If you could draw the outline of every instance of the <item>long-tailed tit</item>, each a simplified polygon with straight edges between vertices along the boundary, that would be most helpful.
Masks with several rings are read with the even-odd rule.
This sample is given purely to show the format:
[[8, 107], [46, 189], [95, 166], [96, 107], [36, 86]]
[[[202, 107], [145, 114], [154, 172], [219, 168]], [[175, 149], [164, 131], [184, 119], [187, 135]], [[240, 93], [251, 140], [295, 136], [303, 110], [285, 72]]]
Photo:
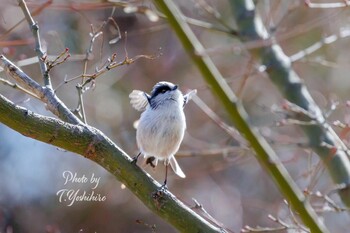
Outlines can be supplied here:
[[183, 139], [186, 126], [186, 121], [183, 109], [189, 100], [196, 93], [196, 89], [191, 91], [184, 96], [177, 86], [169, 82], [162, 81], [157, 83], [153, 88], [151, 95], [139, 90], [133, 90], [129, 96], [131, 105], [138, 111], [143, 111], [138, 124], [136, 137], [138, 146], [140, 153], [135, 157], [133, 162], [136, 163], [139, 156], [143, 154], [147, 161], [151, 160], [151, 165], [153, 161], [157, 165], [158, 160], [164, 160], [165, 165], [166, 167], [165, 178], [163, 186], [166, 186], [167, 178], [167, 169], [169, 164], [177, 175], [185, 179], [185, 175], [175, 158], [175, 154], [178, 150]]

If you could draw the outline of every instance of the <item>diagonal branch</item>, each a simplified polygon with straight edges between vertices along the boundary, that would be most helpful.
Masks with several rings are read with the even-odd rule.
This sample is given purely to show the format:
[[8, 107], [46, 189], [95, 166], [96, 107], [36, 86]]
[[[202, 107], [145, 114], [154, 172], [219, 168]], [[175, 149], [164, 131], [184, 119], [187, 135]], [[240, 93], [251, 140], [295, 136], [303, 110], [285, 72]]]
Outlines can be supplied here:
[[[313, 232], [329, 232], [319, 219], [307, 200], [290, 176], [285, 168], [273, 150], [266, 141], [259, 133], [257, 129], [253, 128], [249, 123], [248, 116], [243, 107], [214, 64], [208, 55], [204, 53], [205, 49], [195, 35], [187, 23], [182, 14], [174, 3], [170, 0], [154, 0], [155, 3], [167, 17], [169, 23], [178, 36], [184, 48], [187, 52], [194, 63], [198, 68], [204, 78], [225, 108], [229, 116], [237, 128], [246, 138], [250, 142], [251, 146], [255, 151], [258, 160], [274, 180], [277, 186], [294, 209], [299, 213], [302, 220], [310, 229]], [[197, 54], [203, 54], [201, 57]]]
[[66, 106], [55, 94], [53, 90], [49, 87], [43, 87], [25, 73], [19, 68], [10, 61], [4, 56], [0, 54], [0, 64], [4, 69], [19, 85], [38, 96], [43, 102], [47, 104], [47, 109], [51, 111], [55, 115], [61, 119], [68, 122], [73, 124], [77, 124], [82, 123]]
[[[308, 124], [300, 126], [308, 137], [312, 150], [317, 153], [327, 169], [336, 186], [340, 187], [338, 192], [342, 200], [346, 206], [350, 207], [350, 161], [347, 153], [348, 149], [342, 141], [327, 122], [320, 109], [314, 101], [302, 80], [293, 69], [290, 58], [285, 55], [281, 47], [277, 44], [273, 44], [251, 50], [251, 55], [255, 58], [262, 61], [271, 80], [276, 86], [287, 100], [299, 107], [308, 113], [308, 120], [316, 122], [313, 124]], [[254, 4], [252, 0], [241, 0], [239, 1], [229, 1], [234, 15], [236, 19], [241, 40], [246, 41], [256, 41], [260, 40], [271, 39], [260, 17], [256, 12]], [[304, 114], [298, 114], [299, 118], [295, 119], [303, 122]]]
[[0, 94], [0, 122], [4, 124], [25, 136], [50, 144], [81, 155], [97, 163], [103, 167], [129, 188], [147, 207], [174, 226], [181, 232], [202, 232], [223, 233], [227, 231], [213, 225], [197, 214], [184, 204], [177, 199], [174, 195], [167, 191], [158, 191], [161, 185], [138, 167], [131, 163], [131, 158], [100, 131], [94, 128], [84, 124], [75, 125], [64, 122], [58, 119], [42, 116], [21, 107], [15, 105]]

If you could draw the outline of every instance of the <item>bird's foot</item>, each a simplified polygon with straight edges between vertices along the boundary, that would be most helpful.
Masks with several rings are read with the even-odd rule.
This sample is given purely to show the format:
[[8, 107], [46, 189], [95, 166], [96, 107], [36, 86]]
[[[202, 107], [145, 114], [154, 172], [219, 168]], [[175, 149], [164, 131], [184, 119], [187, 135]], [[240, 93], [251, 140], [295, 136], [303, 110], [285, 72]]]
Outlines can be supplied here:
[[158, 192], [162, 192], [163, 193], [167, 191], [168, 191], [167, 180], [165, 180], [163, 184], [157, 189]]
[[168, 190], [168, 187], [166, 183], [162, 183], [164, 184], [157, 190], [163, 192], [164, 192]]
[[136, 165], [137, 163], [138, 158], [137, 157], [133, 157], [131, 163], [132, 164]]
[[137, 156], [133, 157], [131, 163], [132, 164], [136, 165], [137, 163], [137, 161], [141, 153], [141, 151]]
[[163, 185], [158, 188], [157, 189], [157, 190], [153, 192], [152, 197], [157, 200], [160, 200], [168, 190], [168, 188], [165, 182]]

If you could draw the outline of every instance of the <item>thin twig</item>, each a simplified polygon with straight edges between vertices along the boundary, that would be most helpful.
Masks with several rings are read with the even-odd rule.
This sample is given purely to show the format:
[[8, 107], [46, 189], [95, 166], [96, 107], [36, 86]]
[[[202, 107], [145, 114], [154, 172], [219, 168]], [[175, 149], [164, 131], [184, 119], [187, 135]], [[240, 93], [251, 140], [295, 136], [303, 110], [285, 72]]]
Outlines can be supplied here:
[[78, 107], [76, 109], [79, 113], [79, 117], [80, 115], [82, 120], [85, 124], [87, 123], [86, 118], [84, 105], [83, 94], [84, 90], [83, 90], [84, 88], [79, 82], [76, 86], [76, 88], [78, 92]]
[[114, 44], [118, 42], [122, 37], [121, 38], [121, 34], [119, 26], [116, 21], [115, 21], [113, 17], [115, 7], [114, 9], [113, 7], [113, 11], [111, 15], [108, 19], [108, 21], [112, 22], [112, 24], [115, 28], [117, 31], [117, 37], [109, 41], [109, 44]]
[[323, 38], [322, 40], [315, 43], [307, 48], [300, 51], [293, 55], [289, 56], [291, 62], [295, 62], [300, 60], [313, 53], [320, 49], [325, 45], [328, 45], [338, 41], [339, 39], [343, 39], [349, 37], [350, 35], [350, 30], [348, 29], [342, 29], [338, 34], [334, 34], [330, 36]]
[[176, 156], [179, 157], [185, 157], [204, 156], [213, 156], [222, 155], [225, 157], [226, 157], [230, 154], [234, 153], [241, 154], [244, 149], [245, 148], [243, 148], [239, 146], [228, 146], [230, 147], [215, 148], [195, 150], [181, 150], [176, 153]]
[[21, 70], [18, 68], [10, 61], [4, 56], [0, 54], [0, 61], [2, 64], [2, 66], [6, 72], [10, 74], [11, 77], [15, 79], [17, 83], [36, 95], [40, 98], [43, 98], [44, 94], [44, 90], [42, 86], [28, 76]]
[[241, 51], [258, 49], [271, 46], [287, 41], [287, 40], [298, 36], [307, 32], [323, 23], [328, 22], [332, 20], [332, 18], [339, 17], [339, 11], [337, 12], [333, 12], [326, 16], [322, 15], [322, 17], [317, 17], [310, 21], [305, 23], [300, 26], [297, 26], [290, 30], [284, 33], [276, 34], [275, 36], [271, 36], [264, 38], [254, 39], [247, 41], [241, 41], [241, 43], [237, 43], [226, 45], [219, 45], [215, 47], [203, 50], [203, 51], [197, 54], [202, 55], [209, 55], [220, 54], [235, 51], [233, 52]]
[[237, 91], [237, 95], [240, 99], [242, 96], [242, 94], [248, 80], [254, 68], [255, 61], [254, 61], [253, 57], [250, 57], [244, 73], [242, 79]]
[[210, 16], [216, 20], [220, 25], [224, 27], [229, 34], [234, 35], [238, 35], [237, 31], [236, 31], [227, 24], [223, 18], [219, 11], [218, 11], [207, 3], [205, 0], [195, 0], [195, 3], [198, 4], [198, 7], [203, 10]]
[[253, 227], [247, 226], [249, 225], [244, 226], [241, 232], [245, 233], [252, 232], [279, 232], [283, 230], [295, 230], [299, 232], [304, 232], [309, 233], [310, 231], [303, 226], [298, 223], [299, 222], [295, 222], [292, 220], [295, 223], [293, 224], [289, 224], [282, 220], [282, 219], [275, 217], [270, 214], [268, 215], [268, 219], [279, 225], [280, 226], [274, 227], [260, 227], [262, 226]]
[[270, 2], [266, 4], [274, 4], [273, 5], [272, 7], [269, 5], [268, 7], [269, 9], [264, 20], [264, 25], [273, 31], [276, 27], [273, 20], [274, 19], [274, 15], [276, 12], [280, 12], [278, 11], [278, 7], [281, 5], [281, 1], [278, 1], [274, 3]]
[[39, 32], [39, 25], [34, 21], [28, 8], [25, 1], [23, 0], [18, 0], [20, 6], [25, 16], [25, 17], [29, 24], [30, 30], [32, 31], [35, 41], [35, 50], [37, 54], [39, 61], [41, 72], [43, 76], [44, 80], [44, 83], [46, 87], [50, 88], [52, 87], [49, 73], [47, 71], [47, 65], [43, 62], [41, 58], [44, 57], [45, 54], [41, 46], [41, 42]]
[[44, 55], [41, 59], [47, 66], [46, 74], [48, 74], [54, 67], [64, 63], [64, 61], [65, 63], [70, 56], [68, 47], [62, 53], [57, 56], [52, 60], [48, 59], [48, 56], [46, 55]]
[[204, 21], [193, 18], [187, 17], [189, 16], [184, 16], [186, 21], [190, 24], [195, 26], [207, 29], [212, 30], [216, 32], [220, 32], [228, 34], [233, 34], [233, 31], [219, 27], [211, 23]]
[[136, 55], [135, 57], [131, 58], [125, 57], [123, 61], [114, 61], [115, 57], [113, 55], [111, 59], [109, 59], [108, 63], [101, 68], [99, 69], [97, 68], [96, 72], [92, 74], [82, 74], [71, 79], [65, 81], [65, 83], [84, 77], [87, 78], [83, 84], [81, 85], [84, 86], [88, 84], [110, 70], [124, 65], [129, 65], [133, 63], [137, 60], [142, 58], [149, 59], [154, 59], [158, 57], [160, 55]]
[[308, 190], [307, 190], [303, 192], [311, 198], [316, 198], [322, 201], [324, 201], [323, 202], [319, 210], [317, 211], [325, 213], [326, 211], [331, 212], [329, 211], [337, 212], [341, 212], [350, 211], [350, 208], [342, 207], [340, 206], [326, 194], [322, 194], [320, 191], [312, 192]]
[[224, 227], [223, 223], [218, 222], [214, 217], [207, 212], [203, 205], [198, 202], [195, 198], [192, 198], [193, 202], [194, 200], [195, 206], [190, 209], [194, 210], [198, 209], [201, 210], [208, 219], [216, 225], [221, 228], [224, 229]]
[[307, 189], [309, 190], [313, 190], [314, 189], [316, 185], [319, 181], [321, 177], [321, 176], [325, 170], [325, 166], [323, 164], [321, 160], [320, 159], [314, 168], [309, 168], [309, 171], [305, 174], [303, 174], [303, 176], [308, 175], [310, 176], [310, 182], [309, 180], [308, 185]]
[[338, 8], [342, 8], [349, 7], [350, 5], [350, 1], [346, 0], [341, 1], [343, 2], [331, 3], [312, 3], [311, 0], [304, 0], [304, 3], [310, 8], [319, 8], [323, 9]]
[[305, 227], [305, 226], [300, 223], [297, 217], [295, 212], [292, 209], [292, 208], [286, 200], [284, 200], [285, 203], [288, 207], [290, 215], [290, 217], [294, 224], [298, 228], [304, 231], [305, 232], [310, 232], [310, 230]]
[[84, 73], [80, 75], [67, 80], [65, 80], [65, 83], [72, 81], [78, 78], [82, 78], [83, 81], [86, 77], [87, 78], [81, 85], [83, 87], [100, 76], [109, 71], [112, 69], [125, 65], [129, 65], [142, 58], [149, 59], [155, 59], [162, 55], [161, 54], [161, 53], [154, 55], [137, 55], [131, 58], [129, 58], [127, 49], [126, 48], [127, 38], [127, 34], [125, 31], [125, 47], [124, 45], [125, 56], [123, 61], [115, 61], [118, 55], [114, 54], [109, 58], [108, 58], [104, 65], [100, 68], [96, 67], [95, 73], [91, 74], [84, 74]]
[[15, 83], [13, 83], [5, 79], [1, 78], [0, 77], [0, 82], [1, 82], [5, 85], [7, 85], [15, 89], [17, 89], [37, 99], [41, 100], [40, 97], [39, 97], [35, 94], [34, 93], [27, 90], [19, 85]]
[[[38, 62], [39, 61], [37, 56], [33, 57], [31, 57], [20, 60], [15, 63], [17, 66], [22, 67], [34, 64]], [[69, 61], [83, 61], [85, 58], [85, 54], [73, 54], [75, 55], [70, 54], [69, 59]], [[45, 59], [48, 60], [52, 60], [56, 59], [58, 55], [45, 55]], [[93, 57], [92, 55], [89, 59], [91, 60]]]
[[[33, 10], [32, 15], [33, 16], [40, 14], [43, 10], [52, 4], [53, 0], [48, 0], [48, 1], [39, 6]], [[5, 32], [4, 34], [0, 35], [0, 39], [1, 41], [3, 40], [10, 35], [10, 33], [22, 23], [26, 20], [26, 18], [22, 18], [21, 20]]]
[[84, 89], [83, 91], [86, 75], [89, 59], [88, 59], [91, 53], [92, 55], [95, 40], [101, 35], [104, 33], [100, 30], [102, 30], [106, 24], [106, 22], [105, 21], [95, 33], [93, 26], [94, 25], [90, 25], [90, 43], [88, 48], [86, 51], [86, 55], [84, 61], [83, 68], [83, 72], [81, 76], [81, 83], [76, 86], [78, 93], [78, 100], [79, 98], [78, 105], [78, 109], [80, 110], [80, 114], [82, 117], [83, 122], [86, 123], [85, 107], [83, 103], [83, 95]]
[[192, 98], [192, 99], [197, 106], [212, 120], [222, 129], [229, 135], [233, 138], [238, 141], [240, 146], [244, 148], [247, 148], [248, 143], [247, 142], [240, 134], [236, 129], [230, 126], [223, 121], [204, 101], [202, 101], [198, 95], [194, 95]]

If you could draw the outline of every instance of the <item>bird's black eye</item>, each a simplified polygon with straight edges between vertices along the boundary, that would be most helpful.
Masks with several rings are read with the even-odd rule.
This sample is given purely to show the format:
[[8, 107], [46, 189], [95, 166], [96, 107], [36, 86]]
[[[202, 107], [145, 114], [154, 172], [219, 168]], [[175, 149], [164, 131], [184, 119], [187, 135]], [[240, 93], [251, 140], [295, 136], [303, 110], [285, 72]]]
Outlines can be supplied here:
[[158, 95], [158, 94], [162, 94], [166, 93], [166, 92], [171, 90], [171, 88], [170, 87], [166, 85], [161, 85], [163, 86], [159, 86], [154, 89], [151, 94], [153, 98], [154, 97]]

